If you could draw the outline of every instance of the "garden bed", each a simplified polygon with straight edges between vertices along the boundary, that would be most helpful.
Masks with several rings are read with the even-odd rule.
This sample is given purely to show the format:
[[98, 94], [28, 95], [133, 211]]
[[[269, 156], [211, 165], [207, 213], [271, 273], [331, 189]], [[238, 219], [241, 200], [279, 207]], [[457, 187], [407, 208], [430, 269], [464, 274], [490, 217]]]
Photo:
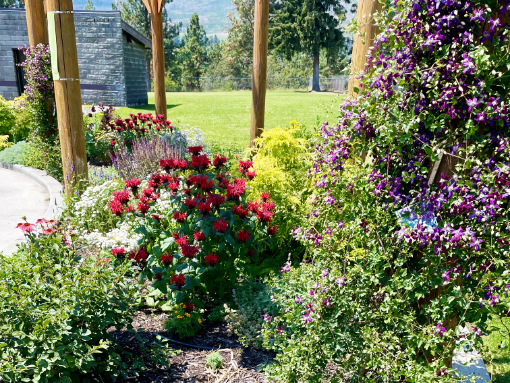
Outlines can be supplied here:
[[[237, 340], [237, 336], [228, 336], [230, 332], [226, 323], [206, 323], [202, 330], [191, 340], [181, 340], [177, 337], [172, 337], [172, 339], [189, 344], [204, 347], [210, 347], [219, 352], [223, 358], [223, 367], [215, 371], [206, 366], [206, 356], [213, 351], [209, 350], [188, 347], [171, 342], [167, 343], [170, 349], [167, 358], [169, 368], [158, 366], [148, 362], [146, 371], [141, 372], [140, 377], [131, 377], [120, 381], [143, 383], [159, 382], [267, 382], [262, 367], [273, 361], [274, 354], [252, 348], [245, 348]], [[154, 332], [165, 337], [170, 337], [164, 330], [163, 325], [167, 315], [163, 312], [151, 309], [144, 309], [137, 312], [133, 322], [133, 327], [149, 342], [157, 342]], [[122, 347], [133, 351], [139, 349], [139, 344], [130, 332], [112, 332], [115, 339]]]

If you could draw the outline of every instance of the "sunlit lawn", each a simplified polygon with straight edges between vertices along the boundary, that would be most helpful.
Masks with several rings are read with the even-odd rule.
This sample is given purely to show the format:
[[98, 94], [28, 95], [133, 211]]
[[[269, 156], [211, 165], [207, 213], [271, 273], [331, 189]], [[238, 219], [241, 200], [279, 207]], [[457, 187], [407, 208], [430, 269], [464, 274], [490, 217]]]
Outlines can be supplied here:
[[[168, 117], [174, 125], [197, 127], [204, 131], [206, 141], [227, 148], [243, 149], [248, 146], [251, 115], [251, 91], [233, 91], [231, 92], [191, 92], [167, 93]], [[330, 93], [315, 93], [286, 91], [282, 92], [274, 91], [268, 91], [266, 98], [266, 108], [265, 125], [267, 129], [279, 126], [287, 126], [291, 120], [295, 119], [308, 128], [315, 128], [326, 122], [334, 123], [337, 119], [339, 106], [344, 96]], [[154, 112], [154, 93], [149, 93], [149, 105], [132, 108], [122, 108], [117, 111], [122, 117], [127, 117], [129, 113], [148, 112]]]
[[510, 350], [508, 342], [510, 327], [510, 318], [503, 318], [502, 322], [499, 318], [494, 318], [491, 323], [497, 329], [492, 329], [489, 336], [483, 338], [484, 344], [483, 357], [487, 365], [488, 370], [493, 376], [495, 382], [510, 383]]

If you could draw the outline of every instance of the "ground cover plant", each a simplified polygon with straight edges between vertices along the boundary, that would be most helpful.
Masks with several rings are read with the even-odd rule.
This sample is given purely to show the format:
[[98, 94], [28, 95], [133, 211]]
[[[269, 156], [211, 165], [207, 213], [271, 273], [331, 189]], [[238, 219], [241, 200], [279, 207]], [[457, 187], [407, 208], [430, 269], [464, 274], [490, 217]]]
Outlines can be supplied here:
[[[221, 150], [224, 155], [227, 150], [242, 152], [249, 146], [249, 128], [250, 124], [251, 92], [247, 91], [236, 91], [234, 92], [191, 92], [167, 93], [168, 107], [168, 117], [175, 125], [185, 129], [187, 125], [201, 129], [204, 133], [205, 139], [212, 151]], [[297, 120], [307, 129], [316, 130], [322, 122], [336, 120], [338, 104], [345, 96], [329, 93], [287, 92], [267, 91], [265, 123], [267, 130], [278, 126], [287, 127], [290, 121]], [[125, 119], [130, 114], [144, 113], [154, 110], [154, 94], [149, 92], [149, 105], [132, 108], [121, 108], [116, 111]]]
[[508, 297], [509, 203], [509, 107], [506, 95], [509, 84], [507, 63], [510, 51], [508, 44], [508, 1], [434, 1], [411, 0], [392, 2], [390, 18], [379, 19], [383, 31], [377, 40], [364, 74], [358, 99], [343, 104], [339, 124], [322, 126], [322, 140], [315, 148], [316, 196], [308, 221], [293, 233], [309, 247], [309, 261], [297, 268], [287, 264], [282, 269], [283, 277], [272, 280], [273, 298], [283, 308], [278, 316], [267, 318], [265, 337], [267, 346], [281, 352], [271, 374], [277, 381], [320, 381], [324, 379], [363, 381], [456, 381], [454, 371], [450, 369], [452, 351], [456, 341], [465, 339], [456, 330], [458, 325], [468, 325], [471, 330], [466, 337], [481, 346], [480, 334], [487, 334], [491, 316], [506, 317], [510, 312]]

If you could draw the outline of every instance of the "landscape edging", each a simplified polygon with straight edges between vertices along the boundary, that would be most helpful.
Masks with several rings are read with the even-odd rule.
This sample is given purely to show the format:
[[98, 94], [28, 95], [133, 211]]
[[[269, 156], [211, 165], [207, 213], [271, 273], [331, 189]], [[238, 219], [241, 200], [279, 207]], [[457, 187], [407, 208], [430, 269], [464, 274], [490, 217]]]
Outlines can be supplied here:
[[49, 205], [46, 211], [41, 218], [50, 219], [55, 219], [59, 217], [60, 213], [64, 206], [63, 192], [63, 188], [62, 184], [42, 170], [36, 169], [23, 165], [0, 162], [0, 167], [2, 168], [11, 170], [25, 175], [37, 182], [47, 190], [49, 195]]

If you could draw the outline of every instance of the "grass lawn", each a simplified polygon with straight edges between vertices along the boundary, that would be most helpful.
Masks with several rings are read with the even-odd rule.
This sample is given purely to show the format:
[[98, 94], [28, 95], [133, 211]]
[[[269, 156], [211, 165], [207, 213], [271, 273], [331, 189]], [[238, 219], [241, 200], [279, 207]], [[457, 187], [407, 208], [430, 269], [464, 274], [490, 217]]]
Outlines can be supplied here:
[[[174, 125], [198, 127], [203, 131], [208, 142], [222, 147], [241, 150], [249, 146], [249, 134], [251, 115], [251, 91], [233, 91], [231, 92], [191, 92], [167, 93], [168, 117]], [[337, 119], [339, 106], [345, 96], [328, 93], [310, 93], [302, 91], [288, 91], [284, 92], [268, 91], [266, 98], [266, 108], [265, 125], [267, 129], [279, 126], [287, 126], [291, 120], [295, 119], [307, 128], [315, 129], [324, 122], [334, 123]], [[116, 111], [123, 117], [128, 117], [130, 113], [147, 112], [154, 112], [154, 93], [149, 93], [149, 105], [132, 108], [122, 108]]]
[[[488, 370], [495, 382], [510, 383], [510, 351], [508, 341], [510, 325], [510, 318], [503, 318], [502, 322], [497, 317], [492, 320], [491, 324], [496, 328], [491, 329], [490, 335], [483, 338], [484, 342], [484, 350], [482, 350], [482, 355]], [[505, 339], [507, 341], [502, 344]], [[501, 345], [501, 349], [497, 347]]]

